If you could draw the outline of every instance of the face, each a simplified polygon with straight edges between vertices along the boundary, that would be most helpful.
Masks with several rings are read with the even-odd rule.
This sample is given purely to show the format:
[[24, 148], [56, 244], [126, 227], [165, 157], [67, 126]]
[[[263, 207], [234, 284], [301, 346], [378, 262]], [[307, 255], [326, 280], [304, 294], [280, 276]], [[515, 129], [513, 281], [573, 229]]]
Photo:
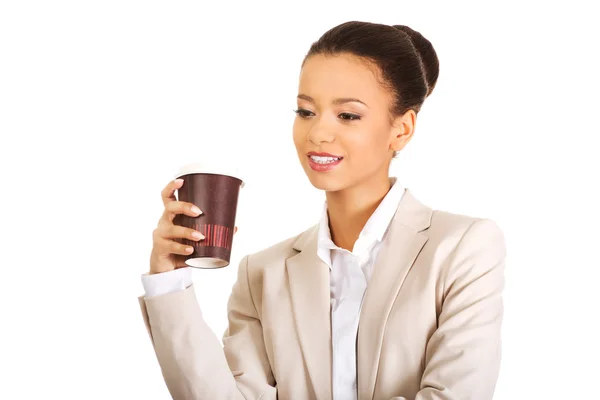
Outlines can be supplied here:
[[390, 118], [389, 110], [393, 100], [392, 95], [381, 86], [376, 75], [378, 69], [353, 55], [319, 55], [310, 56], [306, 61], [300, 75], [297, 103], [298, 109], [293, 128], [294, 141], [301, 164], [310, 181], [316, 188], [328, 191], [337, 191], [356, 186], [374, 179], [387, 180], [390, 162], [394, 152], [403, 148], [412, 136], [416, 116], [412, 110], [397, 118]]

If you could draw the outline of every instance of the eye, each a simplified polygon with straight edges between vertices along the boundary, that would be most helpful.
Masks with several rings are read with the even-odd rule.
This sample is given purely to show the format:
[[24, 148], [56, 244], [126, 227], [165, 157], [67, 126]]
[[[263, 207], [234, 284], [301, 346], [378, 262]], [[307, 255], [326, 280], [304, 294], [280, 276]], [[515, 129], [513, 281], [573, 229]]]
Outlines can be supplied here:
[[350, 113], [343, 113], [339, 114], [339, 116], [341, 119], [349, 121], [356, 120], [360, 120], [361, 117], [358, 115]]
[[296, 110], [293, 110], [296, 114], [302, 118], [307, 118], [315, 114], [310, 111], [305, 109], [300, 108]]

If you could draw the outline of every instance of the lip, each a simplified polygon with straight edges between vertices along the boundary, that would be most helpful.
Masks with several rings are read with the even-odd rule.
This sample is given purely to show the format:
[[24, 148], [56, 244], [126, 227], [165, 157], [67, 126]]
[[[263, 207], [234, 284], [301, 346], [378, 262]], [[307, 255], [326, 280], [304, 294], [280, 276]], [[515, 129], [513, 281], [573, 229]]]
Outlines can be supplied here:
[[313, 161], [310, 156], [333, 157], [341, 157], [339, 156], [332, 155], [328, 153], [320, 153], [310, 152], [307, 156], [309, 166], [313, 170], [319, 172], [326, 172], [330, 171], [334, 169], [343, 161], [343, 157], [336, 161], [331, 163], [325, 164], [320, 164]]
[[329, 153], [321, 152], [310, 152], [306, 155], [310, 156], [308, 157], [312, 156], [329, 157], [342, 158], [342, 156], [334, 155]]

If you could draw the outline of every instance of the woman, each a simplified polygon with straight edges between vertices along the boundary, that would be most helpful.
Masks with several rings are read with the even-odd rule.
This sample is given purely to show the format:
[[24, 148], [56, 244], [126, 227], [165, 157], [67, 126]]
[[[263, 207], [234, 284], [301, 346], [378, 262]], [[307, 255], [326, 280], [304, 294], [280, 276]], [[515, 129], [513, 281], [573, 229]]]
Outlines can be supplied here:
[[421, 34], [405, 26], [393, 26], [351, 21], [331, 29], [312, 45], [302, 65], [293, 134], [299, 160], [312, 185], [325, 192], [326, 200], [320, 222], [302, 233], [242, 259], [228, 304], [229, 325], [221, 344], [202, 318], [188, 268], [182, 268], [186, 248], [173, 240], [179, 237], [199, 240], [192, 230], [172, 225], [174, 214], [199, 215], [190, 204], [175, 201], [173, 194], [182, 182], [170, 182], [162, 192], [166, 210], [155, 231], [150, 273], [142, 278], [147, 292], [139, 303], [169, 390], [175, 399], [350, 399], [491, 400], [499, 371], [505, 250], [504, 236], [494, 221], [430, 209], [388, 174], [391, 159], [412, 139], [419, 109], [436, 84], [439, 63], [432, 45]]

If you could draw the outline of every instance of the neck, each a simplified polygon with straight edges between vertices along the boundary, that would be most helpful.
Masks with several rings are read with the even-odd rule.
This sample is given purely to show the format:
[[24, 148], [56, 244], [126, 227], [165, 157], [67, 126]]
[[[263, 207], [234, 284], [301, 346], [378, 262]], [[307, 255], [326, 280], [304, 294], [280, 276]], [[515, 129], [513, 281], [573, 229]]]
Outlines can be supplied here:
[[389, 178], [386, 176], [380, 179], [370, 179], [363, 183], [339, 191], [331, 192], [326, 192], [329, 221], [329, 226], [333, 242], [338, 246], [347, 250], [352, 251], [354, 245], [366, 223], [391, 188]]

